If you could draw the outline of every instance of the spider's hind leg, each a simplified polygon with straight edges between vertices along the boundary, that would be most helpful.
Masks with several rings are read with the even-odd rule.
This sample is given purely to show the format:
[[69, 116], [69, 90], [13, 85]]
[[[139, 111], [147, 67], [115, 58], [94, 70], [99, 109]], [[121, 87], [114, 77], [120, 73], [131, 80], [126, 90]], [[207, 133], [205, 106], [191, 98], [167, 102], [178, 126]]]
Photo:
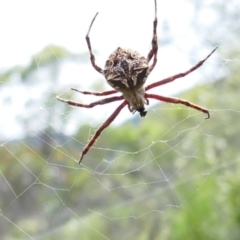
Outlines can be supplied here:
[[157, 5], [156, 0], [154, 0], [155, 6], [155, 18], [153, 24], [153, 33], [152, 44], [152, 48], [149, 53], [147, 57], [148, 62], [150, 62], [152, 58], [153, 57], [154, 57], [152, 65], [150, 66], [148, 72], [149, 70], [149, 73], [153, 70], [157, 62], [157, 54], [158, 48], [157, 31], [157, 25], [158, 21], [157, 16]]
[[95, 57], [92, 51], [92, 49], [89, 35], [91, 28], [98, 14], [98, 12], [97, 12], [94, 17], [90, 25], [89, 29], [87, 33], [86, 38], [87, 43], [90, 54], [90, 58], [92, 65], [96, 71], [97, 71], [102, 74], [103, 74], [103, 70], [97, 65], [96, 65], [95, 61]]

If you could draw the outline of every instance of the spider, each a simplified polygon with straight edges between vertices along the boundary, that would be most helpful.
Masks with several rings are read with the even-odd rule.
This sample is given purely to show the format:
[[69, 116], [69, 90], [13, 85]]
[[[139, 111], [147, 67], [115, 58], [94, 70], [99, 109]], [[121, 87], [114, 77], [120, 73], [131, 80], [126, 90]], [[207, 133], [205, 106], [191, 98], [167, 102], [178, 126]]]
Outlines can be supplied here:
[[[98, 11], [95, 15], [91, 23], [86, 36], [86, 40], [90, 55], [91, 63], [94, 69], [104, 76], [107, 82], [114, 90], [99, 92], [82, 91], [74, 88], [70, 89], [83, 94], [88, 94], [98, 96], [104, 96], [114, 94], [119, 92], [123, 95], [105, 98], [88, 104], [84, 104], [69, 100], [63, 99], [57, 96], [57, 99], [70, 105], [79, 107], [90, 108], [100, 105], [106, 104], [111, 102], [123, 100], [121, 104], [116, 109], [102, 125], [97, 130], [89, 142], [84, 148], [80, 157], [79, 164], [80, 164], [84, 156], [90, 149], [104, 129], [108, 127], [118, 115], [123, 108], [127, 105], [130, 112], [134, 113], [138, 111], [141, 117], [145, 117], [147, 113], [144, 106], [149, 104], [149, 98], [165, 102], [176, 104], [182, 104], [188, 107], [190, 107], [207, 114], [206, 119], [210, 118], [209, 111], [205, 108], [185, 100], [173, 97], [152, 94], [146, 92], [149, 90], [156, 87], [172, 82], [177, 79], [184, 77], [198, 68], [213, 54], [217, 47], [213, 49], [211, 53], [207, 57], [200, 61], [194, 66], [185, 72], [174, 75], [151, 84], [145, 87], [144, 86], [148, 76], [154, 68], [157, 62], [158, 43], [157, 40], [157, 5], [156, 0], [154, 0], [155, 8], [155, 17], [153, 23], [153, 35], [151, 44], [152, 46], [146, 58], [137, 52], [132, 50], [119, 47], [111, 54], [107, 60], [103, 69], [95, 63], [95, 57], [92, 51], [89, 34], [93, 24], [98, 14]], [[152, 64], [148, 63], [153, 59]]]

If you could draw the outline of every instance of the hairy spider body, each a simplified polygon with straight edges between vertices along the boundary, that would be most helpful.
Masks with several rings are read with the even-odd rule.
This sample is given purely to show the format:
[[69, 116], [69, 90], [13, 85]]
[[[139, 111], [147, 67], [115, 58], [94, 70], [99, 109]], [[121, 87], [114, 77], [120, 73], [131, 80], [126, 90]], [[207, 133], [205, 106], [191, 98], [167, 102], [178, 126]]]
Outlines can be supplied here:
[[122, 93], [124, 98], [128, 103], [129, 110], [132, 112], [137, 111], [139, 112], [141, 117], [145, 117], [146, 113], [144, 105], [149, 103], [145, 96], [145, 91], [143, 87], [149, 73], [149, 68], [147, 59], [143, 56], [141, 56], [138, 52], [128, 49], [124, 49], [119, 47], [111, 54], [106, 62], [104, 70], [104, 75], [106, 79], [108, 84], [116, 90]]
[[[214, 48], [210, 54], [187, 71], [166, 78], [153, 83], [145, 87], [144, 86], [148, 76], [154, 68], [157, 62], [157, 53], [158, 49], [157, 36], [157, 5], [156, 0], [154, 0], [155, 6], [155, 17], [153, 23], [153, 28], [152, 47], [148, 54], [147, 58], [141, 55], [137, 52], [129, 49], [125, 49], [118, 47], [109, 57], [105, 65], [104, 70], [95, 63], [95, 57], [92, 51], [89, 35], [92, 26], [98, 13], [93, 18], [86, 36], [86, 40], [89, 50], [91, 63], [95, 70], [104, 75], [107, 82], [114, 90], [110, 90], [102, 92], [83, 91], [73, 88], [72, 90], [85, 94], [89, 94], [97, 96], [104, 96], [114, 94], [118, 92], [122, 92], [121, 96], [108, 97], [88, 104], [84, 104], [69, 100], [63, 99], [57, 96], [57, 99], [70, 105], [80, 107], [90, 108], [116, 101], [123, 100], [123, 101], [102, 125], [97, 130], [89, 142], [84, 148], [80, 157], [79, 164], [80, 164], [84, 156], [89, 150], [95, 142], [103, 130], [108, 127], [126, 105], [127, 105], [131, 113], [138, 111], [141, 117], [146, 116], [147, 112], [144, 106], [149, 104], [149, 98], [169, 103], [178, 104], [182, 104], [188, 107], [190, 107], [207, 114], [206, 119], [210, 117], [209, 111], [205, 108], [197, 105], [186, 100], [177, 98], [147, 93], [148, 90], [174, 81], [187, 75], [194, 71], [202, 65], [214, 52], [218, 47]], [[149, 64], [151, 60], [153, 62]]]
[[142, 56], [138, 53], [129, 49], [123, 49], [119, 47], [110, 55], [108, 60], [107, 60], [105, 65], [104, 74], [108, 83], [115, 89], [122, 92], [130, 90], [137, 90], [143, 86], [146, 80], [148, 73], [148, 63], [146, 58]]

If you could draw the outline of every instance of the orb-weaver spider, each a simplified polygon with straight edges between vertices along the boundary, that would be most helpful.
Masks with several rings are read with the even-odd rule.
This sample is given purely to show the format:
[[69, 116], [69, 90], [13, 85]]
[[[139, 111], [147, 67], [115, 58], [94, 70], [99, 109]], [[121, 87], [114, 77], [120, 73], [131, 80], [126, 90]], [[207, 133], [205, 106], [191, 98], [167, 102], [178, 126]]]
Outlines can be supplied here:
[[[185, 100], [177, 98], [147, 93], [148, 90], [168, 83], [185, 76], [197, 69], [213, 54], [217, 47], [204, 59], [199, 62], [193, 67], [186, 71], [161, 80], [144, 87], [146, 81], [148, 76], [154, 68], [157, 62], [158, 41], [157, 40], [157, 5], [156, 0], [154, 0], [155, 6], [155, 18], [153, 22], [153, 30], [152, 47], [146, 58], [135, 51], [118, 47], [109, 57], [106, 62], [104, 70], [95, 63], [95, 57], [92, 51], [89, 35], [92, 26], [96, 18], [98, 13], [94, 17], [87, 32], [86, 39], [90, 55], [91, 63], [95, 70], [102, 74], [105, 78], [108, 84], [116, 90], [109, 90], [111, 91], [97, 92], [81, 91], [74, 88], [72, 90], [85, 94], [89, 94], [97, 96], [104, 96], [113, 94], [119, 92], [123, 95], [106, 98], [87, 104], [83, 104], [57, 97], [57, 99], [70, 105], [80, 107], [91, 108], [100, 105], [106, 104], [115, 101], [123, 100], [123, 101], [110, 116], [97, 130], [92, 138], [82, 151], [79, 162], [80, 164], [84, 156], [89, 150], [95, 142], [103, 130], [110, 125], [112, 121], [116, 118], [122, 109], [127, 105], [131, 113], [138, 111], [141, 117], [145, 117], [147, 113], [144, 106], [149, 104], [149, 98], [156, 99], [160, 101], [177, 104], [182, 104], [207, 114], [206, 120], [210, 117], [209, 111], [205, 108]], [[153, 59], [151, 66], [149, 63]]]

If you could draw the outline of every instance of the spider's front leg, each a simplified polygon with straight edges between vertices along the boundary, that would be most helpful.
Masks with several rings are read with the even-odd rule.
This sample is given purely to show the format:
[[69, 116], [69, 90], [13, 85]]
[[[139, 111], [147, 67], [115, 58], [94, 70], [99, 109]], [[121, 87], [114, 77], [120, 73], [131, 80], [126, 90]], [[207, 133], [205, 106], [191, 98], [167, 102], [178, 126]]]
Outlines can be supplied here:
[[148, 98], [152, 98], [161, 101], [169, 103], [178, 104], [182, 104], [188, 107], [190, 107], [207, 114], [207, 117], [204, 119], [208, 119], [210, 118], [210, 114], [209, 111], [205, 108], [190, 102], [186, 100], [172, 97], [160, 96], [162, 95], [148, 94], [146, 92], [145, 97]]
[[154, 0], [155, 6], [155, 18], [153, 24], [153, 33], [152, 44], [152, 48], [149, 53], [147, 57], [148, 62], [150, 62], [153, 56], [154, 56], [153, 62], [151, 66], [149, 67], [148, 72], [150, 73], [154, 68], [157, 62], [157, 53], [158, 49], [157, 30], [157, 25], [158, 21], [157, 16], [157, 5], [156, 0]]
[[104, 129], [108, 127], [111, 123], [118, 115], [123, 108], [127, 105], [127, 101], [126, 100], [122, 102], [118, 107], [106, 121], [99, 127], [90, 141], [87, 145], [83, 150], [80, 157], [79, 164], [80, 164], [84, 156], [89, 150], [95, 142]]

